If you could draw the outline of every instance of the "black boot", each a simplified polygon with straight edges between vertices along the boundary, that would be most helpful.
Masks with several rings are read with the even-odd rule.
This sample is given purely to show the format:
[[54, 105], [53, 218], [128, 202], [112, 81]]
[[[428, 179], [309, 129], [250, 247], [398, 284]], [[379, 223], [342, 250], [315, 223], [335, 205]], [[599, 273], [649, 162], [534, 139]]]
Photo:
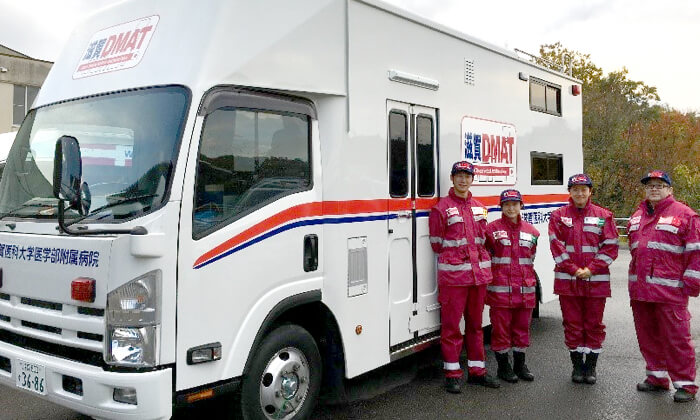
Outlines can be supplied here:
[[529, 370], [525, 362], [525, 352], [513, 351], [514, 367], [514, 372], [517, 376], [519, 378], [526, 381], [534, 381], [534, 376]]
[[577, 351], [570, 351], [570, 357], [572, 362], [573, 368], [571, 376], [572, 381], [576, 383], [584, 383], [584, 373], [583, 354]]
[[586, 357], [584, 368], [584, 379], [587, 384], [596, 384], [596, 366], [599, 353], [588, 353]]
[[514, 383], [518, 382], [518, 378], [514, 372], [510, 364], [509, 359], [508, 353], [500, 353], [496, 352], [495, 354], [498, 365], [497, 373], [497, 377], [507, 382]]
[[448, 377], [446, 377], [445, 380], [445, 385], [444, 385], [447, 392], [455, 394], [461, 393], [461, 382], [460, 378]]

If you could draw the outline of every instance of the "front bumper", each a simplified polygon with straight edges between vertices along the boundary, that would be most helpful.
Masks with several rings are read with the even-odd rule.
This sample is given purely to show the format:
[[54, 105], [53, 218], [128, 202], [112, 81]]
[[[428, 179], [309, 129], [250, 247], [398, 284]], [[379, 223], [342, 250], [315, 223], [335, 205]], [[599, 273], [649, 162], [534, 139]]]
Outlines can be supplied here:
[[[15, 375], [18, 369], [18, 359], [44, 366], [47, 395], [33, 394], [38, 397], [87, 415], [98, 418], [113, 419], [169, 419], [172, 414], [172, 387], [173, 374], [171, 368], [141, 373], [127, 373], [107, 372], [100, 368], [31, 351], [0, 341], [0, 356], [9, 359], [11, 371], [0, 369], [0, 384], [16, 388]], [[133, 405], [113, 401], [114, 387], [126, 387], [135, 388], [137, 393], [137, 404]], [[63, 390], [63, 375], [81, 379], [83, 396]]]

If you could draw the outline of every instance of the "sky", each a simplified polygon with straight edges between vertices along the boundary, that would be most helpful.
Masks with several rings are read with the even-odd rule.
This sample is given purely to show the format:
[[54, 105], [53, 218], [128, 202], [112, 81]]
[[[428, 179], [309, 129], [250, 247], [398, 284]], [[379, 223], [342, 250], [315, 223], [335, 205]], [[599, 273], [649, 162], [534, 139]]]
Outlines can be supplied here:
[[[700, 0], [490, 0], [384, 0], [389, 3], [428, 19], [509, 50], [518, 49], [537, 54], [540, 45], [560, 42], [567, 48], [590, 55], [592, 61], [606, 73], [627, 67], [630, 79], [657, 87], [662, 102], [682, 112], [693, 111], [700, 112], [700, 83], [693, 82], [700, 66], [700, 55], [697, 44], [700, 39]], [[0, 44], [41, 60], [55, 61], [72, 29], [81, 18], [99, 8], [121, 0], [0, 0]]]

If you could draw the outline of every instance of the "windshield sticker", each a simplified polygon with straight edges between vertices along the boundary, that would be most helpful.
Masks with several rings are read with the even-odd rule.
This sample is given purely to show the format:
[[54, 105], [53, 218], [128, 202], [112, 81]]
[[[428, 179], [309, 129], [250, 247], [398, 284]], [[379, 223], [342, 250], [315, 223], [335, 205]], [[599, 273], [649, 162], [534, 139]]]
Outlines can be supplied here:
[[87, 165], [102, 166], [123, 166], [130, 167], [132, 163], [133, 151], [133, 145], [95, 144], [85, 144], [81, 146], [81, 156], [83, 164]]
[[44, 247], [20, 246], [0, 243], [0, 258], [33, 262], [90, 267], [99, 267], [99, 251], [91, 251], [71, 249]]
[[132, 68], [139, 64], [144, 55], [159, 21], [159, 16], [154, 15], [101, 30], [90, 39], [73, 75], [73, 79], [78, 79], [104, 73]]

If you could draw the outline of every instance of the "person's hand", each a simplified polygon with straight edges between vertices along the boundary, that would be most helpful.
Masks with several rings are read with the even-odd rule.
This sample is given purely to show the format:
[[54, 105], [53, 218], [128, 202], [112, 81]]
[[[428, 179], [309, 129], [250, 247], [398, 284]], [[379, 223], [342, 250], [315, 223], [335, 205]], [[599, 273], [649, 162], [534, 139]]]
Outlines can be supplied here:
[[585, 278], [589, 278], [593, 275], [592, 274], [589, 268], [585, 267], [583, 268], [579, 268], [575, 273], [575, 277], [583, 279]]

